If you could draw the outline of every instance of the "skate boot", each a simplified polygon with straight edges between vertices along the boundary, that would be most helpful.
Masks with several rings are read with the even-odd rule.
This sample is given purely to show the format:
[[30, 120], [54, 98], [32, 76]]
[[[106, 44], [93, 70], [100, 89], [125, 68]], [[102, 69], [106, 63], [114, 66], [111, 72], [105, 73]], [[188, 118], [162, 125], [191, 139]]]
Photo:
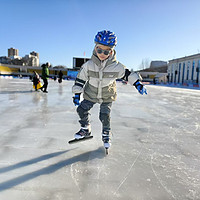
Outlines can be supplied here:
[[89, 125], [85, 125], [87, 126], [81, 127], [81, 128], [75, 135], [75, 139], [82, 139], [82, 138], [90, 136], [91, 132], [91, 126]]
[[111, 145], [110, 140], [110, 131], [108, 130], [103, 130], [102, 135], [102, 141], [104, 142], [104, 146], [107, 150]]

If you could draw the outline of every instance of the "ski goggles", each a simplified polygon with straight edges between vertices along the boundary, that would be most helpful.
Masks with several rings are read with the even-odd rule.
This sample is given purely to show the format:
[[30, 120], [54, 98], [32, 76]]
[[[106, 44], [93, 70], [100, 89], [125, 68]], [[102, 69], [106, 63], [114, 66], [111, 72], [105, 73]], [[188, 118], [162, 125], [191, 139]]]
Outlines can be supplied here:
[[104, 50], [98, 47], [96, 47], [96, 50], [98, 54], [100, 54], [104, 53], [104, 55], [110, 55], [108, 54], [112, 51], [110, 50]]

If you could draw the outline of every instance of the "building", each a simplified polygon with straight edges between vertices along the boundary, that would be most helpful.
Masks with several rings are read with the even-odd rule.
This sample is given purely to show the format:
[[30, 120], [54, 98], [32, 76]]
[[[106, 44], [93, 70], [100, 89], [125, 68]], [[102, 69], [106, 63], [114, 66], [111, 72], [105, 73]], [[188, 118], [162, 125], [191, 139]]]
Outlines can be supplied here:
[[3, 56], [1, 57], [0, 58], [0, 63], [9, 64], [11, 63], [11, 58], [9, 57]]
[[168, 67], [167, 62], [163, 61], [152, 61], [149, 68], [144, 69], [139, 71], [142, 77], [144, 82], [157, 83], [167, 83], [168, 81], [167, 71]]
[[80, 70], [81, 66], [86, 62], [91, 59], [89, 58], [83, 58], [73, 57], [73, 69]]
[[18, 56], [18, 52], [19, 54], [18, 49], [11, 48], [9, 49], [8, 50], [8, 57], [11, 57]]
[[24, 65], [29, 66], [39, 66], [39, 54], [34, 52], [35, 53], [34, 55], [32, 51], [29, 55], [27, 55], [22, 58]]
[[30, 52], [30, 55], [37, 57], [39, 60], [39, 53], [38, 53], [34, 51]]
[[198, 54], [196, 54], [179, 58], [171, 60], [169, 60], [168, 69], [169, 84], [170, 83], [186, 85], [195, 84], [199, 84], [200, 80], [199, 81], [200, 65], [200, 53]]
[[[0, 76], [12, 76], [29, 77], [33, 76], [33, 72], [36, 71], [41, 77], [42, 73], [42, 67], [32, 66], [17, 65], [11, 64], [6, 64], [0, 63]], [[61, 69], [63, 74], [63, 78], [66, 79], [75, 79], [77, 75], [78, 71], [72, 70], [74, 69], [66, 68], [59, 68], [55, 69], [53, 68], [49, 68], [49, 76], [50, 78], [54, 78], [56, 73], [57, 75]]]
[[23, 57], [20, 57], [18, 54], [18, 49], [17, 49], [12, 48], [8, 49], [8, 57], [4, 56], [0, 57], [0, 63], [7, 64], [19, 65], [26, 66], [39, 66], [39, 54], [34, 51], [30, 52], [30, 54]]
[[150, 68], [157, 68], [164, 67], [168, 66], [166, 61], [151, 61], [150, 66]]

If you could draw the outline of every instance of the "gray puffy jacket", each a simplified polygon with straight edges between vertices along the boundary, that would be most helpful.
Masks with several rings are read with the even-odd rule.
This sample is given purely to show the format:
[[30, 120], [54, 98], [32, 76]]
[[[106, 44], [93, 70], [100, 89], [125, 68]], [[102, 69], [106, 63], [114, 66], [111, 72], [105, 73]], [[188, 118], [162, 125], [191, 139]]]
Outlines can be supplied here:
[[[101, 103], [104, 102], [111, 102], [116, 100], [116, 80], [125, 76], [125, 73], [126, 67], [116, 60], [116, 54], [114, 50], [113, 53], [108, 59], [104, 61], [100, 61], [97, 56], [95, 51], [93, 51], [92, 59], [83, 64], [79, 72], [75, 81], [75, 83], [72, 88], [72, 92], [75, 93], [83, 93], [83, 98], [90, 101], [95, 102]], [[141, 80], [141, 76], [137, 73], [133, 72], [128, 77], [128, 81], [132, 86], [137, 80]]]

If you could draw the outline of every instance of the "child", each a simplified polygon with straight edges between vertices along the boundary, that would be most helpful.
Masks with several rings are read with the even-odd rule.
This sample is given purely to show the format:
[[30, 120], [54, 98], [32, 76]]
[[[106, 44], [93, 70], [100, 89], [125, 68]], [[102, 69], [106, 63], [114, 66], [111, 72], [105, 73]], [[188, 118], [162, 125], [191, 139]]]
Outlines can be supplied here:
[[[140, 94], [147, 94], [146, 89], [139, 80], [141, 80], [141, 76], [137, 73], [132, 73], [127, 69], [121, 63], [116, 60], [116, 53], [114, 49], [117, 43], [117, 38], [114, 33], [106, 30], [104, 30], [97, 33], [94, 40], [96, 44], [91, 59], [82, 65], [81, 69], [78, 74], [74, 84], [72, 88], [72, 92], [76, 95], [73, 98], [74, 105], [78, 105], [77, 112], [80, 118], [81, 129], [75, 134], [75, 139], [85, 138], [91, 134], [91, 129], [89, 117], [89, 111], [95, 103], [100, 103], [100, 109], [99, 118], [102, 123], [102, 139], [105, 148], [110, 148], [110, 135], [111, 131], [110, 122], [110, 114], [111, 110], [112, 102], [116, 100], [116, 79], [122, 78], [127, 81], [132, 85], [134, 85]], [[80, 96], [82, 92], [84, 100], [80, 104]]]
[[32, 78], [33, 84], [34, 89], [35, 87], [35, 91], [36, 91], [42, 87], [42, 85], [40, 81], [40, 78], [37, 72], [35, 71], [33, 71], [34, 75], [33, 73], [33, 80]]

